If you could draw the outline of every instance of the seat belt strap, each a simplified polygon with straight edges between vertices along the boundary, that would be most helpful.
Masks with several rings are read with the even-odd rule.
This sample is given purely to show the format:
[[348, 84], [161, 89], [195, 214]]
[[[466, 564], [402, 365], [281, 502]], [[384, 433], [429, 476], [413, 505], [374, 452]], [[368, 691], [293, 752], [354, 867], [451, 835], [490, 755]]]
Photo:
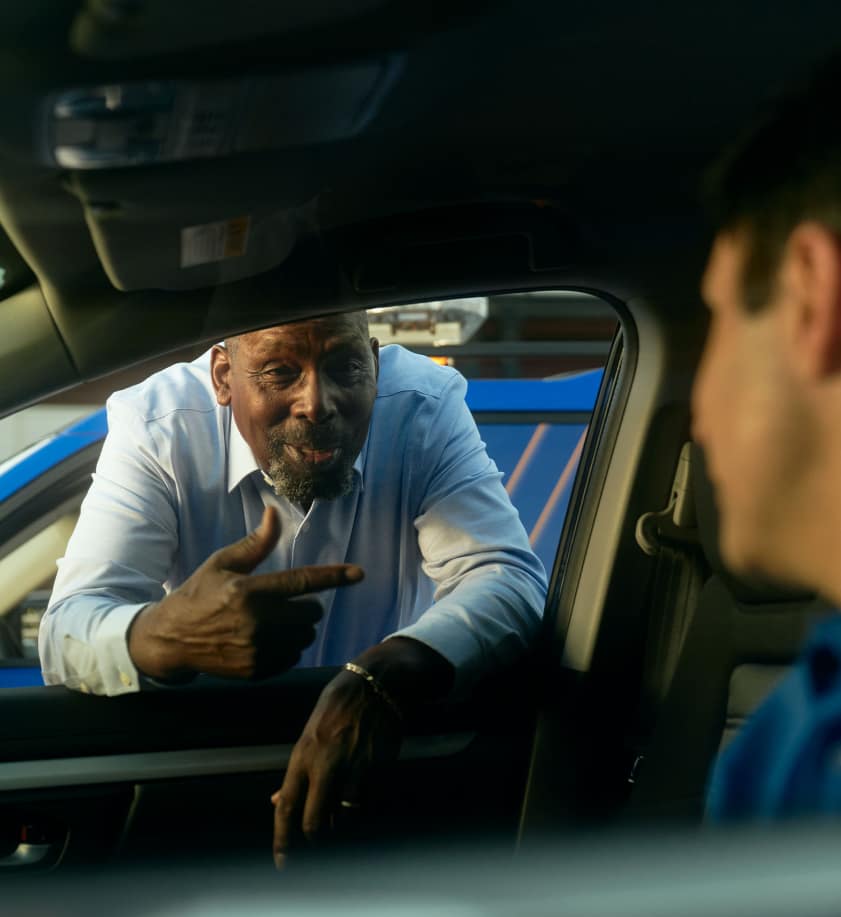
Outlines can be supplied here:
[[640, 741], [629, 779], [632, 784], [644, 757], [640, 750], [646, 745], [663, 702], [668, 692], [701, 591], [708, 574], [707, 566], [699, 541], [693, 490], [693, 472], [690, 443], [685, 443], [681, 451], [667, 507], [663, 510], [644, 514], [637, 522], [636, 538], [641, 550], [657, 559], [649, 590], [649, 608], [638, 729]]

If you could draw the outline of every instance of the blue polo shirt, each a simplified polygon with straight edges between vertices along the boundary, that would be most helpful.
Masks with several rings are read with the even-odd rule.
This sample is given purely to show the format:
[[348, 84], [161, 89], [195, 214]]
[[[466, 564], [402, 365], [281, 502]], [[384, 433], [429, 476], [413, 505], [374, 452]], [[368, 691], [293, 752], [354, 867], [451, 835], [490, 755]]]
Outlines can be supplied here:
[[841, 814], [841, 617], [840, 613], [822, 622], [814, 629], [794, 667], [750, 718], [742, 731], [720, 755], [713, 769], [707, 797], [707, 815], [713, 821], [753, 820], [770, 821], [777, 819]]

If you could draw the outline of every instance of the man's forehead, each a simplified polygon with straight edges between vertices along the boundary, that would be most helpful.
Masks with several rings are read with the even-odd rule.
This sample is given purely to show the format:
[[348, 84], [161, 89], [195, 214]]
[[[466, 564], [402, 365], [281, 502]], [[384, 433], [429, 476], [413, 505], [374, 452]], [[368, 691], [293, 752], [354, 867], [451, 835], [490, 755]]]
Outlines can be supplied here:
[[310, 347], [313, 342], [334, 346], [346, 342], [351, 343], [368, 341], [363, 321], [351, 316], [339, 315], [274, 326], [241, 335], [238, 339], [254, 355], [282, 349]]

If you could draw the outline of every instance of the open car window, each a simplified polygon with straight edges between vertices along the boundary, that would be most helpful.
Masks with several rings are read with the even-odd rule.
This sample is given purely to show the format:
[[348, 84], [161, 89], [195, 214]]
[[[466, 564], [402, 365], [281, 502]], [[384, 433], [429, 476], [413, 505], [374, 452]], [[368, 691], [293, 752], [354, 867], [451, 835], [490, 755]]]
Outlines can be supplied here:
[[[502, 483], [517, 509], [533, 549], [550, 575], [607, 356], [619, 324], [612, 307], [592, 296], [568, 291], [548, 291], [499, 295], [375, 309], [369, 313], [370, 332], [386, 346], [393, 342], [458, 370], [468, 379], [466, 400], [488, 451], [502, 475]], [[28, 409], [23, 417], [13, 416], [4, 421], [24, 448], [0, 465], [0, 528], [6, 540], [0, 547], [0, 582], [15, 582], [0, 594], [0, 684], [9, 687], [40, 683], [37, 653], [37, 625], [47, 606], [56, 568], [72, 530], [107, 428], [103, 402], [112, 391], [134, 383], [162, 366], [159, 360], [64, 394], [44, 405]], [[30, 444], [32, 431], [54, 423], [60, 416], [79, 417], [62, 429]], [[189, 360], [198, 352], [193, 348], [179, 356]], [[12, 449], [15, 436], [10, 434], [6, 441]]]

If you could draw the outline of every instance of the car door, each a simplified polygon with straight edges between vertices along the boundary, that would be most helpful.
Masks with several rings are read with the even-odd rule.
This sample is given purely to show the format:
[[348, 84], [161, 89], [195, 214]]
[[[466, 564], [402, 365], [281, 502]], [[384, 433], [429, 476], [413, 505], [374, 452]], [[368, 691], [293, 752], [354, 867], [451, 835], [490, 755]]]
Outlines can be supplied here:
[[[0, 819], [3, 841], [1, 868], [24, 870], [96, 862], [109, 858], [182, 857], [188, 838], [190, 856], [223, 857], [246, 855], [269, 859], [272, 818], [269, 796], [280, 784], [291, 750], [318, 696], [336, 670], [327, 668], [299, 669], [255, 684], [202, 677], [179, 689], [150, 688], [137, 695], [108, 698], [85, 696], [57, 687], [26, 686], [37, 674], [31, 659], [5, 665], [6, 688], [0, 692]], [[369, 788], [364, 814], [353, 822], [353, 844], [391, 845], [424, 838], [499, 836], [513, 844], [519, 817], [532, 737], [536, 669], [529, 661], [487, 680], [468, 699], [432, 705], [411, 718], [397, 765], [377, 775]], [[602, 369], [549, 381], [473, 379], [467, 399], [538, 549], [551, 566]], [[64, 531], [77, 512], [95, 464], [105, 420], [101, 410], [46, 444], [48, 455], [30, 451], [30, 470], [16, 466], [0, 509], [0, 576], [5, 563], [12, 573], [24, 550], [46, 534]], [[19, 616], [46, 598], [48, 584], [41, 582], [18, 605]], [[338, 826], [330, 842], [350, 841]], [[53, 544], [40, 548], [41, 568]]]

